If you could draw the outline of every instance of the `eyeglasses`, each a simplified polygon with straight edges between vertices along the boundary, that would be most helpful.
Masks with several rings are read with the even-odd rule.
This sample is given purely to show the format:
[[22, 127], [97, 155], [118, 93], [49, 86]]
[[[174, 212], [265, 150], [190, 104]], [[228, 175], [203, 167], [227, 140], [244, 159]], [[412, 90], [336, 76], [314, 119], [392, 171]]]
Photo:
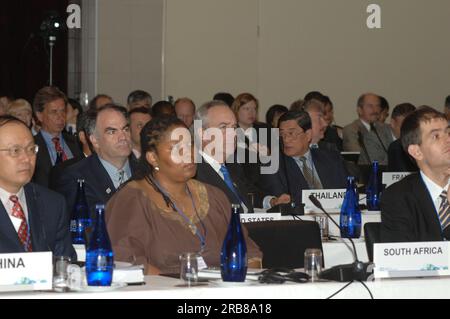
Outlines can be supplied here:
[[16, 158], [20, 156], [24, 151], [27, 156], [33, 156], [37, 154], [39, 149], [39, 146], [37, 145], [31, 145], [26, 147], [18, 146], [13, 146], [9, 148], [5, 149], [0, 149], [0, 151], [7, 151], [11, 157]]
[[288, 131], [286, 132], [280, 132], [279, 135], [282, 139], [286, 139], [288, 138], [292, 139], [296, 138], [305, 133], [306, 132], [300, 131]]

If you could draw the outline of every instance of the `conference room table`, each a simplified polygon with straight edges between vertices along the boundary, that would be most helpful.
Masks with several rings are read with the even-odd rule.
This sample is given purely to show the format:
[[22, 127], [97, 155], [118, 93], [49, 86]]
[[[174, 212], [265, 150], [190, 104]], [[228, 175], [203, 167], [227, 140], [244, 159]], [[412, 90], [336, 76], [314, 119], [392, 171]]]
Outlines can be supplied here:
[[[329, 297], [345, 286], [347, 283], [334, 282], [296, 283], [288, 282], [281, 284], [262, 284], [256, 281], [250, 281], [243, 284], [229, 285], [224, 286], [220, 280], [207, 282], [200, 286], [186, 287], [180, 279], [158, 276], [145, 276], [145, 285], [131, 286], [103, 292], [75, 292], [59, 293], [50, 291], [16, 292], [0, 293], [0, 299], [115, 299], [180, 299], [180, 306], [192, 299], [324, 299]], [[450, 278], [446, 277], [432, 278], [387, 279], [371, 281], [365, 283], [375, 299], [422, 298], [450, 298]], [[339, 299], [364, 299], [371, 298], [369, 293], [361, 283], [355, 281], [332, 298]], [[267, 304], [271, 301], [263, 300]]]
[[[352, 245], [349, 240], [341, 238], [339, 228], [331, 222], [329, 222], [329, 233], [331, 240], [326, 240], [322, 239], [322, 244], [325, 267], [329, 268], [337, 265], [351, 263], [354, 261]], [[243, 223], [250, 222], [260, 222], [276, 220], [305, 220], [314, 221], [316, 215], [323, 215], [318, 213], [310, 213], [305, 215], [295, 216], [283, 216], [279, 213], [267, 213], [263, 210], [258, 210], [253, 214], [241, 214], [241, 220]], [[363, 229], [364, 224], [371, 222], [381, 222], [380, 211], [370, 211], [364, 210], [361, 215], [362, 219], [361, 237], [357, 239], [353, 239], [358, 257], [359, 261], [368, 262], [369, 260], [365, 244]], [[330, 215], [337, 224], [339, 224], [339, 212], [335, 211], [330, 211]]]

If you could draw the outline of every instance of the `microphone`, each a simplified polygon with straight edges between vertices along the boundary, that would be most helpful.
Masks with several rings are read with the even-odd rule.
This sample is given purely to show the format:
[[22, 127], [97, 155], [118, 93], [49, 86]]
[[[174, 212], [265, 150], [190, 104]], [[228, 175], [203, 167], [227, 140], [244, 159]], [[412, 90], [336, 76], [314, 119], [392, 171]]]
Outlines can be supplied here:
[[373, 130], [377, 138], [386, 154], [388, 153], [388, 152], [381, 139], [378, 133], [374, 124], [375, 123], [371, 123], [370, 126], [371, 130]]
[[363, 150], [370, 164], [372, 161], [370, 157], [364, 142], [363, 136], [360, 130], [359, 129], [357, 133], [358, 135], [358, 142], [360, 146]]
[[[352, 245], [353, 250], [354, 262], [350, 264], [338, 265], [322, 271], [319, 275], [320, 278], [329, 280], [342, 282], [359, 281], [365, 281], [369, 277], [370, 273], [367, 272], [368, 266], [372, 263], [364, 263], [358, 260], [357, 252], [355, 246], [354, 242], [352, 238], [348, 238]], [[310, 201], [318, 208], [340, 229], [340, 227], [323, 207], [319, 200], [315, 196], [311, 194], [309, 197]]]

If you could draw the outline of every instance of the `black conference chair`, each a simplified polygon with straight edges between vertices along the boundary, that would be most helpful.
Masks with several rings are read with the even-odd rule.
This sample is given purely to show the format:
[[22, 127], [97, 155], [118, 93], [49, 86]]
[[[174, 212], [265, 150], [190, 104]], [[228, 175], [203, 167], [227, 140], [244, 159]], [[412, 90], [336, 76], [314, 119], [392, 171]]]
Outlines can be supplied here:
[[323, 251], [319, 226], [316, 222], [310, 221], [266, 221], [264, 222], [256, 222], [244, 224], [247, 229], [250, 236], [260, 248], [263, 253], [263, 257], [262, 264], [263, 268], [304, 268], [304, 253], [307, 248], [317, 248]]
[[380, 234], [381, 223], [377, 222], [373, 222], [371, 223], [366, 223], [364, 226], [364, 232], [366, 248], [368, 256], [370, 262], [373, 262], [373, 245], [376, 243], [381, 243]]

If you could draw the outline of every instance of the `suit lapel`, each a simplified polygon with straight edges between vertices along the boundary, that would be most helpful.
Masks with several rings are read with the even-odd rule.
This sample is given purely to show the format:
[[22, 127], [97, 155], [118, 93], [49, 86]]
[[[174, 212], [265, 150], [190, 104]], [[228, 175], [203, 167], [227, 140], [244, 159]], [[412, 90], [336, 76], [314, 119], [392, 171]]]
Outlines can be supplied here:
[[425, 216], [425, 220], [429, 221], [430, 225], [430, 230], [435, 231], [442, 236], [441, 225], [438, 216], [438, 212], [437, 212], [432, 199], [428, 190], [420, 174], [421, 173], [417, 173], [417, 182], [414, 184], [418, 185], [417, 190], [417, 197], [422, 212]]
[[[0, 201], [0, 238], [4, 238], [5, 241], [9, 243], [8, 246], [8, 251], [25, 252], [24, 248], [20, 243], [18, 235], [10, 218], [6, 210]], [[2, 244], [1, 246], [6, 246], [6, 244]]]
[[327, 182], [332, 180], [333, 172], [329, 170], [330, 166], [327, 162], [323, 156], [320, 156], [320, 151], [316, 150], [312, 149], [314, 150], [311, 150], [311, 154], [313, 161], [313, 163], [319, 177], [321, 184], [324, 189], [331, 188], [331, 184]]
[[24, 187], [27, 206], [28, 214], [28, 220], [31, 236], [32, 243], [32, 247], [33, 251], [43, 251], [50, 250], [43, 236], [44, 227], [43, 222], [38, 207], [38, 195], [33, 185], [32, 184], [28, 184]]
[[97, 154], [94, 154], [92, 158], [92, 169], [94, 174], [91, 181], [97, 183], [97, 187], [92, 188], [95, 190], [101, 190], [101, 197], [106, 197], [108, 200], [116, 190], [114, 186], [113, 182], [110, 177], [106, 170], [103, 166]]
[[287, 173], [281, 178], [286, 182], [285, 186], [286, 188], [297, 204], [300, 204], [302, 199], [301, 200], [302, 189], [310, 189], [306, 181], [300, 168], [293, 158], [286, 156], [283, 153], [284, 163], [286, 168], [285, 172]]
[[40, 157], [41, 165], [44, 167], [52, 167], [52, 163], [48, 149], [47, 145], [43, 137], [41, 132], [39, 132], [35, 137], [35, 141], [36, 143], [39, 147], [39, 153], [38, 160]]

